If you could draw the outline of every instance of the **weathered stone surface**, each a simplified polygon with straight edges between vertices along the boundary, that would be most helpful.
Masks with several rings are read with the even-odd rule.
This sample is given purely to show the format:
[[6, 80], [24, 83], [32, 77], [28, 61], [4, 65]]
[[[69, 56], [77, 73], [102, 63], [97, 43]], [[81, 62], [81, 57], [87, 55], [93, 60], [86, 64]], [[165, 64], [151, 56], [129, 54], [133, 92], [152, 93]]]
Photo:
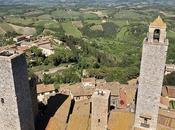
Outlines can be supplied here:
[[91, 120], [91, 130], [107, 130], [108, 119], [109, 109], [110, 93], [110, 91], [108, 90], [98, 90], [95, 92], [94, 93], [92, 97], [92, 112], [91, 117], [92, 115]]
[[0, 56], [0, 96], [1, 100], [0, 105], [0, 130], [34, 130], [34, 125], [32, 109], [32, 105], [30, 93], [29, 84], [27, 74], [27, 66], [24, 54], [14, 54], [11, 56]]
[[[149, 27], [149, 32], [147, 38], [145, 38], [143, 46], [140, 73], [138, 89], [137, 102], [136, 110], [135, 121], [134, 127], [137, 128], [145, 130], [156, 130], [157, 126], [158, 114], [160, 99], [163, 81], [165, 69], [166, 57], [169, 43], [167, 39], [166, 38], [166, 25], [160, 17], [158, 17]], [[160, 26], [160, 25], [164, 25], [165, 26]], [[162, 23], [160, 24], [157, 23]]]
[[146, 128], [142, 127], [146, 130], [156, 130], [157, 126], [157, 122], [159, 106], [160, 99], [163, 81], [166, 58], [168, 43], [160, 44], [150, 44], [146, 42], [145, 42], [143, 46], [142, 59], [141, 63], [141, 67], [139, 81], [138, 93], [137, 100], [136, 114], [135, 121], [135, 126], [139, 128], [143, 128], [141, 127], [141, 123], [144, 123], [144, 118], [141, 116], [144, 116], [150, 118], [152, 119], [147, 119], [147, 123], [151, 126], [148, 128]]

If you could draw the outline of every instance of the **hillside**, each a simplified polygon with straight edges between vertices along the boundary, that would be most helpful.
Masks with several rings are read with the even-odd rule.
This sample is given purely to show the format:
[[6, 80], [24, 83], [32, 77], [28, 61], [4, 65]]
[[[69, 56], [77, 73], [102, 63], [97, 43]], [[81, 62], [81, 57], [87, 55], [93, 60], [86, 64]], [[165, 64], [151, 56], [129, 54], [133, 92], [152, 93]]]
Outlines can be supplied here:
[[[97, 8], [94, 6], [89, 7], [80, 5], [74, 6], [68, 6], [64, 7], [60, 6], [52, 6], [50, 7], [22, 5], [0, 6], [0, 32], [1, 44], [4, 45], [12, 44], [13, 37], [23, 34], [33, 34], [35, 39], [39, 36], [45, 36], [52, 35], [56, 40], [52, 41], [61, 41], [65, 44], [61, 45], [55, 42], [53, 46], [56, 52], [55, 54], [49, 57], [43, 57], [40, 55], [36, 56], [34, 63], [29, 61], [29, 70], [34, 72], [40, 68], [46, 71], [53, 67], [65, 66], [71, 64], [72, 68], [66, 70], [59, 74], [56, 73], [51, 75], [44, 76], [48, 83], [68, 83], [80, 81], [82, 75], [85, 70], [87, 76], [106, 79], [108, 81], [112, 81], [116, 80], [122, 83], [124, 83], [130, 79], [137, 77], [139, 73], [142, 47], [142, 42], [148, 31], [148, 26], [159, 14], [167, 24], [168, 27], [167, 32], [167, 36], [170, 42], [167, 60], [167, 64], [175, 63], [175, 45], [173, 44], [175, 40], [175, 25], [174, 21], [175, 11], [174, 7], [166, 6], [159, 6], [145, 5], [143, 6], [139, 5], [130, 5], [132, 6], [124, 5], [120, 5], [112, 7], [106, 6], [100, 6]], [[33, 50], [39, 53], [39, 51]]]
[[175, 1], [171, 0], [158, 0], [160, 1], [154, 0], [99, 0], [101, 1], [97, 0], [36, 0], [38, 1], [34, 0], [7, 0], [3, 1], [5, 0], [0, 0], [0, 4], [2, 5], [6, 4], [4, 5], [8, 5], [25, 4], [33, 5], [37, 4], [42, 5], [47, 4], [51, 5], [58, 4], [79, 4], [84, 5], [82, 4], [87, 5], [94, 5], [98, 4], [103, 5], [110, 4], [108, 5], [115, 4], [136, 4], [140, 3], [145, 4], [151, 4], [155, 3], [165, 5], [170, 5], [175, 4]]

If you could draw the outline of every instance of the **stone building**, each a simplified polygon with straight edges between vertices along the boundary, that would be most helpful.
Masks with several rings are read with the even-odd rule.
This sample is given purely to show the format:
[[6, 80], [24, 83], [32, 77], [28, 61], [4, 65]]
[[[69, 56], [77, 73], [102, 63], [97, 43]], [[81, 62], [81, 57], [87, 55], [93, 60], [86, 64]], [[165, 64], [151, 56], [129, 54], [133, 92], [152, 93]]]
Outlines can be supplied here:
[[91, 101], [92, 99], [92, 105], [91, 122], [91, 130], [107, 130], [108, 124], [109, 107], [110, 101], [110, 91], [108, 90], [99, 90], [101, 89], [97, 90], [93, 93], [92, 97]]
[[139, 81], [138, 91], [137, 100], [136, 113], [135, 118], [135, 122], [134, 126], [136, 130], [138, 129], [147, 130], [156, 130], [157, 126], [158, 115], [160, 99], [163, 81], [163, 80], [165, 69], [166, 56], [169, 42], [166, 38], [166, 25], [160, 17], [158, 17], [154, 22], [150, 24], [149, 28], [149, 32], [143, 43], [142, 57], [140, 74]]
[[25, 58], [25, 55], [22, 53], [13, 52], [5, 51], [1, 51], [0, 54], [0, 105], [0, 130], [34, 130], [34, 122], [32, 108], [32, 104], [30, 92], [29, 83], [27, 73], [27, 66]]

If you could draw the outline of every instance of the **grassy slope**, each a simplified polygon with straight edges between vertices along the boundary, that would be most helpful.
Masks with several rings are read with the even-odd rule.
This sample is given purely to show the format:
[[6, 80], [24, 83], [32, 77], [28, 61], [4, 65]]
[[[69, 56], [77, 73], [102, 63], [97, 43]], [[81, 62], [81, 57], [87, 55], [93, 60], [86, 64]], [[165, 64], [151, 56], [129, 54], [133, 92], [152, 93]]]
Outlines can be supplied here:
[[57, 29], [61, 26], [60, 25], [56, 20], [40, 20], [36, 22], [35, 22], [34, 26], [42, 26], [46, 28], [47, 29]]
[[8, 23], [3, 22], [5, 23], [0, 23], [0, 27], [6, 32], [14, 32], [13, 26], [12, 28]]
[[20, 34], [33, 35], [36, 33], [36, 29], [34, 28], [28, 27], [24, 27], [11, 24], [9, 24], [15, 31], [16, 33]]
[[73, 26], [71, 22], [65, 22], [67, 23], [62, 23], [63, 28], [65, 31], [67, 35], [71, 35], [75, 37], [82, 37], [82, 35], [80, 31], [74, 26]]

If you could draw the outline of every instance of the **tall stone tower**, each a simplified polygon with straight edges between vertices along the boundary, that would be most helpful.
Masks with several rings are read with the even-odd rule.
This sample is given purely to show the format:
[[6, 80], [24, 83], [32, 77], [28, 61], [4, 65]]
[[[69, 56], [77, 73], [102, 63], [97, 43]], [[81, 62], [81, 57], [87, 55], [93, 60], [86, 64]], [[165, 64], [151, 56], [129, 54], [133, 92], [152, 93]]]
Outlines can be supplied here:
[[108, 90], [95, 90], [97, 91], [93, 93], [92, 98], [92, 106], [91, 123], [91, 130], [107, 130], [108, 118], [109, 111], [110, 95], [110, 91]]
[[163, 82], [164, 72], [166, 60], [166, 56], [169, 42], [166, 38], [166, 25], [160, 17], [158, 17], [154, 22], [150, 24], [149, 29], [148, 37], [144, 39], [143, 45], [142, 56], [140, 73], [138, 90], [137, 101], [136, 111], [135, 120], [135, 125], [134, 123], [135, 130], [139, 129], [140, 130], [156, 130], [157, 126], [158, 112], [162, 86]]
[[34, 130], [34, 123], [32, 109], [32, 105], [30, 93], [29, 83], [27, 73], [27, 66], [25, 58], [25, 55], [21, 53], [6, 51], [2, 51], [4, 52], [0, 52], [0, 130]]

